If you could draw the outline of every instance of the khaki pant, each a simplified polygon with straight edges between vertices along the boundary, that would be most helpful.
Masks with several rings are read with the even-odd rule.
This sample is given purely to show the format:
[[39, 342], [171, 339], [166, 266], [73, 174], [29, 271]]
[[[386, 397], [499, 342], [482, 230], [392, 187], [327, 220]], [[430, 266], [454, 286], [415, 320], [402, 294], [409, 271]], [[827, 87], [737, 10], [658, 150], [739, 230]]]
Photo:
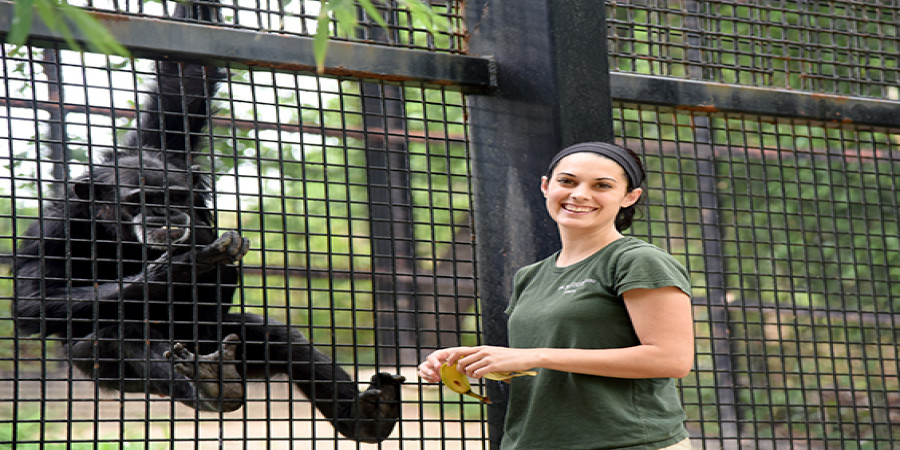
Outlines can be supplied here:
[[671, 446], [660, 449], [661, 450], [692, 450], [692, 447], [689, 439], [686, 439], [682, 441]]

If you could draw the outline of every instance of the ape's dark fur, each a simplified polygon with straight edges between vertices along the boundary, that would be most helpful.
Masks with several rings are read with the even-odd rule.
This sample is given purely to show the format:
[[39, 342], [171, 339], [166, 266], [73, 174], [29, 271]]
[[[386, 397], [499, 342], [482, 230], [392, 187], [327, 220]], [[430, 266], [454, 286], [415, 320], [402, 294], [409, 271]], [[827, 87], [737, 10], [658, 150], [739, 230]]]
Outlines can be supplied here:
[[[364, 442], [379, 442], [390, 434], [399, 416], [401, 377], [384, 373], [373, 376], [369, 388], [360, 393], [349, 375], [319, 351], [297, 330], [260, 316], [228, 310], [240, 276], [234, 264], [249, 250], [249, 242], [233, 231], [217, 236], [209, 203], [213, 194], [207, 177], [191, 164], [191, 152], [198, 148], [209, 113], [211, 96], [225, 75], [220, 68], [161, 61], [155, 91], [146, 100], [137, 131], [130, 132], [123, 147], [89, 169], [89, 173], [72, 183], [65, 199], [47, 205], [41, 219], [27, 230], [15, 258], [16, 296], [13, 314], [22, 333], [63, 336], [73, 365], [90, 376], [103, 388], [169, 396], [198, 410], [230, 412], [244, 405], [244, 381], [285, 373], [343, 435]], [[176, 16], [218, 22], [220, 13], [207, 2], [205, 6], [177, 7]]]

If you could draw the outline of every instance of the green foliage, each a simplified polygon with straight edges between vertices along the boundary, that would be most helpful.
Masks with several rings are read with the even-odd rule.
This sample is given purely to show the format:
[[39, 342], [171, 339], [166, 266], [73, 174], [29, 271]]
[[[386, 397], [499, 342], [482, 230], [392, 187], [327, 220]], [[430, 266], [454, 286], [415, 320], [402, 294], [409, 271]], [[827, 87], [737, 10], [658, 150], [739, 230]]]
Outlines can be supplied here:
[[[317, 19], [317, 27], [314, 39], [314, 52], [317, 71], [322, 74], [324, 69], [328, 43], [333, 27], [338, 36], [352, 37], [359, 27], [359, 23], [357, 19], [359, 9], [365, 10], [366, 15], [382, 27], [388, 28], [388, 24], [381, 15], [372, 0], [323, 0], [323, 4]], [[414, 22], [432, 34], [449, 28], [449, 22], [426, 3], [420, 0], [397, 0], [397, 4], [408, 10]], [[374, 0], [378, 3], [391, 4], [386, 0]]]
[[[11, 30], [7, 38], [7, 43], [23, 46], [31, 30], [34, 10], [50, 30], [58, 31], [70, 47], [78, 52], [83, 50], [74, 37], [72, 25], [82, 33], [91, 51], [106, 54], [128, 56], [130, 52], [122, 46], [108, 30], [89, 13], [78, 7], [70, 5], [62, 0], [16, 0]], [[315, 64], [319, 73], [323, 73], [327, 52], [328, 44], [333, 33], [338, 36], [352, 37], [359, 28], [357, 17], [360, 9], [379, 26], [389, 28], [373, 0], [321, 0], [322, 4], [317, 20], [317, 27], [313, 42]], [[408, 10], [412, 22], [429, 33], [434, 34], [450, 28], [450, 23], [427, 3], [420, 0], [397, 0], [399, 6]], [[388, 0], [374, 0], [377, 3], [389, 4]]]
[[[836, 320], [825, 315], [796, 317], [792, 320], [779, 320], [773, 313], [756, 311], [748, 308], [735, 313], [735, 322], [746, 326], [736, 328], [735, 345], [738, 397], [747, 420], [755, 422], [760, 437], [771, 437], [783, 432], [784, 424], [814, 438], [842, 438], [863, 441], [876, 437], [877, 429], [866, 424], [891, 422], [887, 416], [892, 394], [899, 388], [895, 371], [881, 359], [894, 354], [895, 340], [894, 331], [888, 328], [871, 327], [851, 320], [844, 321]], [[805, 428], [809, 422], [819, 424], [809, 429]]]
[[61, 0], [15, 0], [15, 7], [11, 30], [7, 37], [7, 42], [16, 45], [24, 45], [30, 32], [33, 20], [33, 12], [37, 11], [38, 15], [48, 28], [59, 32], [70, 47], [78, 51], [82, 51], [81, 47], [74, 38], [72, 25], [83, 34], [91, 50], [100, 53], [128, 56], [129, 52], [119, 44], [109, 31], [98, 22], [91, 14], [80, 8], [71, 5]]
[[[95, 424], [76, 422], [67, 425], [61, 421], [47, 421], [44, 412], [38, 405], [20, 401], [17, 421], [0, 421], [0, 442], [13, 443], [16, 450], [151, 450], [162, 450], [170, 447], [163, 442], [147, 443], [144, 435], [145, 422], [123, 423], [122, 436], [107, 436], [89, 439], [76, 437], [93, 434]], [[76, 438], [69, 442], [64, 442], [60, 439], [52, 439], [59, 442], [43, 442], [49, 436], [65, 436], [69, 433]], [[163, 427], [158, 428], [166, 434]], [[70, 428], [67, 433], [66, 426]]]

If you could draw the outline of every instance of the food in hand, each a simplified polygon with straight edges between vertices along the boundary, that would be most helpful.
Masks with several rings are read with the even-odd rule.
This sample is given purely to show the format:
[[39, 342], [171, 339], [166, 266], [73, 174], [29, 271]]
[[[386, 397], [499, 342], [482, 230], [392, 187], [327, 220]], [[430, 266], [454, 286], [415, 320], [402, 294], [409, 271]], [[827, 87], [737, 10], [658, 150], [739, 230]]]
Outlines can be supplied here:
[[467, 376], [465, 374], [458, 371], [455, 363], [451, 366], [444, 363], [441, 368], [440, 373], [442, 382], [451, 390], [455, 392], [473, 397], [486, 404], [490, 404], [491, 402], [489, 398], [478, 394], [472, 391], [470, 383]]

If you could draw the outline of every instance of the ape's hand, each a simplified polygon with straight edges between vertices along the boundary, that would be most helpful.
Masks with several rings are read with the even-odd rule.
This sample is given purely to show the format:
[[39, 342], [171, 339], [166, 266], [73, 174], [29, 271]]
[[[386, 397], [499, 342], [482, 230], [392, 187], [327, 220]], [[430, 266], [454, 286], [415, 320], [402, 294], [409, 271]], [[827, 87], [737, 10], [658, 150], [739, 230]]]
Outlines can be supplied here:
[[211, 272], [221, 265], [231, 264], [240, 260], [249, 250], [250, 241], [233, 231], [228, 231], [213, 242], [199, 249], [195, 252], [180, 252], [174, 255], [167, 253], [163, 255], [148, 267], [146, 280], [186, 283], [190, 282], [197, 276]]
[[239, 261], [249, 250], [250, 243], [249, 239], [241, 237], [237, 232], [231, 231], [227, 231], [220, 236], [217, 240], [198, 251], [195, 256], [195, 262], [199, 265], [208, 265], [213, 266], [219, 264], [230, 264]]
[[401, 402], [400, 393], [401, 385], [405, 380], [404, 376], [385, 373], [379, 373], [372, 376], [370, 387], [359, 394], [358, 401], [354, 406], [354, 411], [350, 420], [339, 420], [336, 424], [338, 431], [350, 438], [361, 442], [376, 443], [383, 441], [391, 434], [395, 425], [399, 419], [401, 410]]

